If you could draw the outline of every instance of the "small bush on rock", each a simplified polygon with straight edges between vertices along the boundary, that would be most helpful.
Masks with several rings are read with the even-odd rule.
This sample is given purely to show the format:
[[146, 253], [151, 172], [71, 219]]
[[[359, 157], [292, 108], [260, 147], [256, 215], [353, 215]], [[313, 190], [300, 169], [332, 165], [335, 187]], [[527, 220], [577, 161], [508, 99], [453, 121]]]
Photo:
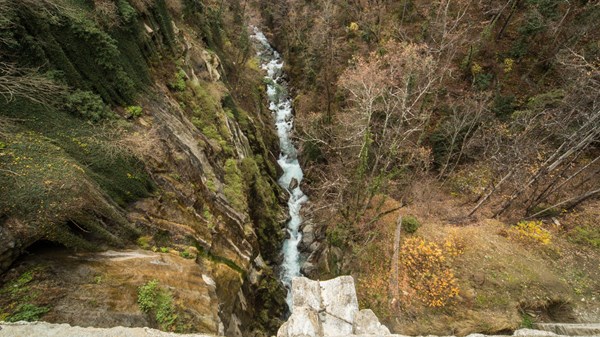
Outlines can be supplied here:
[[159, 325], [162, 330], [172, 330], [178, 317], [175, 313], [175, 309], [173, 303], [173, 295], [166, 289], [160, 287], [157, 280], [151, 280], [138, 288], [138, 304], [141, 310], [146, 313], [151, 314]]

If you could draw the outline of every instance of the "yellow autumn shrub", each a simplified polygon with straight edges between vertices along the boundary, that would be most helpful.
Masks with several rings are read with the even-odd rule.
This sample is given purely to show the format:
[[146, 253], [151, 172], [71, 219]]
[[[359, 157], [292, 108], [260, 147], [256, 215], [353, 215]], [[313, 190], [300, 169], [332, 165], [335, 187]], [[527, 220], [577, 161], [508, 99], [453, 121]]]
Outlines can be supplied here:
[[[431, 307], [441, 307], [447, 304], [449, 300], [458, 295], [457, 280], [452, 269], [449, 265], [447, 259], [447, 254], [436, 242], [429, 242], [421, 238], [413, 237], [404, 241], [400, 257], [403, 266], [409, 281], [409, 285], [416, 291], [416, 295], [427, 305]], [[451, 248], [451, 255], [460, 254], [460, 250], [451, 242], [449, 241], [443, 245]]]
[[551, 234], [546, 230], [542, 228], [542, 221], [521, 221], [515, 226], [509, 229], [508, 233], [511, 237], [526, 241], [531, 241], [540, 243], [546, 245], [551, 243]]

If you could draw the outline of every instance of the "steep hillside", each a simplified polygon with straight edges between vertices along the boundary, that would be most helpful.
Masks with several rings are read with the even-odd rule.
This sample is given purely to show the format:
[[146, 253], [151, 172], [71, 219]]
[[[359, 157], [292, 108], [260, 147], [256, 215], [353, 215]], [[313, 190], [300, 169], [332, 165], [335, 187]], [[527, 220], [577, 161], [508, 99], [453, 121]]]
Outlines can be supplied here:
[[304, 188], [312, 203], [306, 207], [303, 243], [304, 273], [315, 279], [347, 274], [355, 275], [360, 303], [372, 308], [395, 332], [411, 334], [460, 334], [508, 331], [540, 321], [599, 321], [598, 244], [600, 225], [597, 216], [600, 175], [600, 35], [600, 7], [594, 1], [514, 0], [480, 2], [456, 0], [430, 1], [257, 1], [252, 2], [276, 47], [283, 53], [295, 97], [296, 119], [305, 175]]
[[[38, 319], [82, 325], [126, 325], [159, 327], [164, 330], [220, 333], [236, 336], [274, 332], [284, 312], [284, 292], [274, 274], [282, 239], [283, 199], [275, 181], [278, 174], [274, 154], [279, 152], [265, 103], [261, 72], [251, 60], [252, 50], [239, 2], [157, 0], [63, 0], [23, 1], [1, 0], [0, 5], [0, 219], [0, 251], [1, 281], [0, 320]], [[126, 253], [123, 259], [93, 252], [109, 249], [132, 249], [137, 247], [153, 252]], [[143, 306], [143, 291], [150, 283], [152, 296], [166, 301]]]

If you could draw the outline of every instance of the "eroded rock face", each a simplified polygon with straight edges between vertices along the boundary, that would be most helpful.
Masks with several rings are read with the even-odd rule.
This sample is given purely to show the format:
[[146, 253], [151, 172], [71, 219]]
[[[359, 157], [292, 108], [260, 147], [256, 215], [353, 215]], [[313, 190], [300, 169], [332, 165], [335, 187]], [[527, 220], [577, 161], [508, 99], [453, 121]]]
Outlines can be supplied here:
[[359, 310], [355, 289], [354, 281], [351, 276], [342, 276], [337, 278], [321, 282], [302, 277], [295, 278], [292, 282], [292, 314], [288, 320], [278, 331], [278, 337], [312, 337], [373, 335], [382, 336], [390, 334], [388, 329], [380, 323], [374, 313], [370, 310]]

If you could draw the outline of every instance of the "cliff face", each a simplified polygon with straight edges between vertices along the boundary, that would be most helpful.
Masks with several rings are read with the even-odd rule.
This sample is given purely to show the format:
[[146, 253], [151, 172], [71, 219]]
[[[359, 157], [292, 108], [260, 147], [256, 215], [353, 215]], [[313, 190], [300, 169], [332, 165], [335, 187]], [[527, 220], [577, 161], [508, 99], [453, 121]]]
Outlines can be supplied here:
[[[107, 288], [119, 285], [130, 302], [106, 309], [117, 321], [124, 312], [139, 316], [138, 324], [182, 331], [196, 330], [238, 336], [275, 330], [284, 311], [284, 294], [272, 270], [280, 250], [282, 220], [280, 191], [275, 182], [277, 145], [264, 101], [261, 72], [251, 61], [252, 50], [242, 21], [243, 11], [237, 2], [219, 3], [193, 1], [53, 1], [22, 1], [2, 0], [0, 20], [1, 65], [0, 135], [0, 266], [2, 289], [28, 275], [22, 288], [64, 292], [75, 279], [59, 275], [80, 269], [92, 273], [105, 274], [104, 278], [127, 279], [112, 284], [105, 282]], [[185, 285], [205, 287], [216, 299], [205, 306], [219, 315], [206, 325], [185, 317], [200, 317], [198, 310], [189, 310], [169, 279], [148, 270], [154, 266], [122, 266], [141, 277], [130, 278], [97, 265], [98, 257], [78, 259], [69, 270], [42, 258], [55, 245], [75, 251], [132, 248], [133, 244], [143, 249], [171, 255], [169, 264], [182, 271]], [[154, 278], [174, 292], [176, 320], [164, 325], [140, 311], [135, 300], [138, 287]], [[26, 298], [15, 294], [3, 297], [0, 318], [9, 320], [31, 306], [42, 308], [36, 318], [50, 317], [52, 321], [88, 326], [86, 320], [65, 313], [41, 296]], [[196, 264], [183, 268], [185, 258], [195, 258]], [[47, 286], [54, 278], [60, 286]], [[30, 251], [35, 256], [18, 259]], [[80, 302], [76, 307], [87, 310]]]

